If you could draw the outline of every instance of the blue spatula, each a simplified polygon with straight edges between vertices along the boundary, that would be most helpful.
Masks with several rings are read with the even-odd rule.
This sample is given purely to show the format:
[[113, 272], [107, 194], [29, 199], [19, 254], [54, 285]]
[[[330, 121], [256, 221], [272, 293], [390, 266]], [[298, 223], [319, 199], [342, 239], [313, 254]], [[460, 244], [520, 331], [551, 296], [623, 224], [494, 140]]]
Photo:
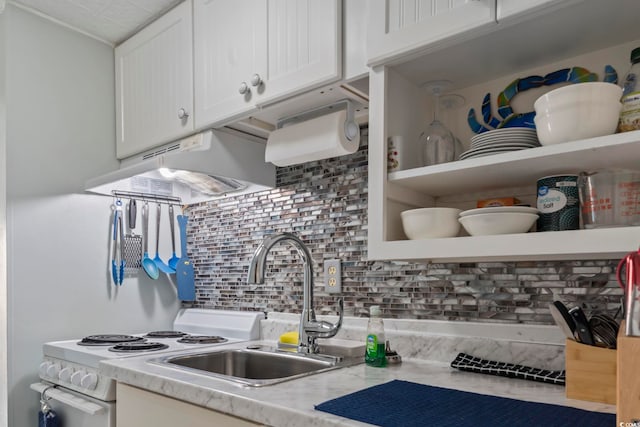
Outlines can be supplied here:
[[188, 217], [183, 215], [178, 215], [177, 218], [179, 226], [181, 245], [181, 257], [177, 263], [176, 268], [177, 290], [178, 298], [183, 301], [195, 301], [194, 267], [187, 255], [187, 245], [186, 241], [187, 237], [186, 229], [187, 227]]
[[175, 270], [168, 265], [160, 258], [159, 251], [159, 246], [160, 236], [159, 234], [160, 230], [161, 208], [161, 204], [159, 203], [157, 204], [156, 227], [156, 254], [153, 260], [160, 271], [169, 274], [175, 273]]

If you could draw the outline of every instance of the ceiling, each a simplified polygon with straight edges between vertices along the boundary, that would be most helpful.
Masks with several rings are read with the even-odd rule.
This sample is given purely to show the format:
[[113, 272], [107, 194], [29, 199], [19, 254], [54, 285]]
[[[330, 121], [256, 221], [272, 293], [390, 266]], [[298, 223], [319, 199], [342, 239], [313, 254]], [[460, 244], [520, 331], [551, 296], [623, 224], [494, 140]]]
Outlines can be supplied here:
[[114, 46], [118, 44], [183, 0], [12, 0], [8, 2], [53, 19]]

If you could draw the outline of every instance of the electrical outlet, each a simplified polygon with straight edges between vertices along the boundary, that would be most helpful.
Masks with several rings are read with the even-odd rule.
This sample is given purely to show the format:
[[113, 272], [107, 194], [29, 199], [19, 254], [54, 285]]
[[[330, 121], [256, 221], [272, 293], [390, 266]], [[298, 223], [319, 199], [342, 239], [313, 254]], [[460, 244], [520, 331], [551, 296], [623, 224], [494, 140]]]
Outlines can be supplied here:
[[324, 260], [324, 271], [325, 291], [329, 293], [341, 293], [341, 264], [340, 260], [336, 259], [330, 260]]

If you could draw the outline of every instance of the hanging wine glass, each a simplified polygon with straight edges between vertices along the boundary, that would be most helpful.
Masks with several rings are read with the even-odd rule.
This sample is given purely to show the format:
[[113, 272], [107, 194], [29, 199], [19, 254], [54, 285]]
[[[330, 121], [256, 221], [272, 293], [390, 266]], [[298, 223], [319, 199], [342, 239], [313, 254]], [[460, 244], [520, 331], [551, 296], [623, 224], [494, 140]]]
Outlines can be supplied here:
[[449, 162], [457, 159], [461, 152], [461, 144], [451, 132], [438, 118], [438, 111], [441, 104], [447, 108], [453, 108], [463, 104], [464, 98], [458, 95], [449, 95], [441, 96], [442, 91], [449, 87], [451, 82], [443, 80], [426, 82], [423, 86], [433, 95], [434, 101], [434, 112], [432, 121], [420, 136], [420, 143], [422, 155], [422, 162], [423, 166], [427, 166]]

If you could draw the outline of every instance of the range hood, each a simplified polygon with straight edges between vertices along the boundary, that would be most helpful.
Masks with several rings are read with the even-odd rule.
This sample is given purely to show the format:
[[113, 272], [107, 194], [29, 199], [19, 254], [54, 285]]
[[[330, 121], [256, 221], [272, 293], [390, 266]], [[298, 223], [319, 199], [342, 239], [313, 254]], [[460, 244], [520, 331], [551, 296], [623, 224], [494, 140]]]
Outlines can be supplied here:
[[85, 187], [86, 191], [106, 195], [128, 194], [162, 198], [185, 204], [191, 204], [228, 196], [233, 196], [275, 188], [275, 166], [265, 162], [265, 145], [221, 130], [208, 130], [123, 160], [118, 170], [87, 181]]

